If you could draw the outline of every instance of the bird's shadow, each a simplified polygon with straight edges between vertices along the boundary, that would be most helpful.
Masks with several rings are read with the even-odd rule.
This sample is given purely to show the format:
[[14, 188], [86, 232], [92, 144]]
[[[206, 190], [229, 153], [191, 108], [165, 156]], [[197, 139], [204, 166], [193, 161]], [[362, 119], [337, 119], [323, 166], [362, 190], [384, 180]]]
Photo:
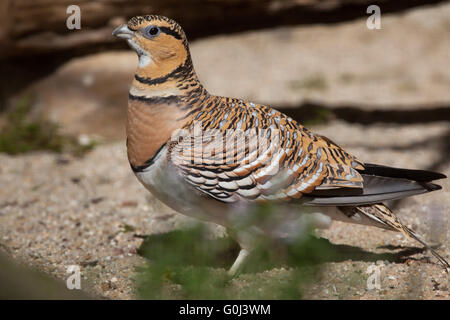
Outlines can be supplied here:
[[337, 245], [332, 243], [326, 239], [318, 239], [321, 241], [326, 241], [329, 246], [339, 254], [333, 257], [335, 258], [330, 260], [326, 262], [341, 262], [347, 260], [370, 262], [375, 262], [380, 260], [385, 261], [396, 263], [403, 263], [408, 260], [417, 260], [411, 257], [413, 255], [425, 252], [427, 248], [397, 246], [391, 245], [377, 246], [378, 249], [396, 250], [396, 252], [389, 252], [377, 253], [366, 251], [361, 248], [347, 245]]
[[[253, 252], [245, 266], [244, 272], [260, 272], [279, 267], [290, 267], [317, 266], [327, 262], [340, 262], [350, 260], [368, 262], [385, 261], [397, 263], [403, 263], [408, 260], [417, 260], [410, 256], [426, 251], [425, 248], [393, 246], [392, 245], [377, 247], [381, 249], [395, 250], [395, 252], [376, 253], [367, 251], [361, 248], [342, 244], [334, 244], [326, 239], [312, 236], [299, 242], [291, 243], [276, 241], [266, 243]], [[158, 263], [169, 267], [176, 266], [196, 266], [229, 269], [239, 253], [240, 247], [234, 240], [229, 237], [211, 239], [196, 231], [177, 230], [166, 233], [140, 236], [144, 240], [137, 253], [154, 263]]]

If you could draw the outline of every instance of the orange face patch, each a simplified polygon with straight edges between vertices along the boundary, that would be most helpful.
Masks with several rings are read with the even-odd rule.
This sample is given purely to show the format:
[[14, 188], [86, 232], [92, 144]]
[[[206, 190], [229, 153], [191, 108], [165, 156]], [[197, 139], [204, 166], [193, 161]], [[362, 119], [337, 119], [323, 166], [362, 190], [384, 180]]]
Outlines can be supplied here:
[[141, 16], [132, 18], [128, 23], [128, 28], [135, 32], [132, 41], [137, 48], [138, 54], [148, 56], [148, 63], [141, 65], [137, 72], [138, 76], [150, 78], [157, 78], [166, 75], [181, 65], [184, 64], [188, 56], [187, 41], [184, 33], [180, 26], [173, 20], [159, 16]]

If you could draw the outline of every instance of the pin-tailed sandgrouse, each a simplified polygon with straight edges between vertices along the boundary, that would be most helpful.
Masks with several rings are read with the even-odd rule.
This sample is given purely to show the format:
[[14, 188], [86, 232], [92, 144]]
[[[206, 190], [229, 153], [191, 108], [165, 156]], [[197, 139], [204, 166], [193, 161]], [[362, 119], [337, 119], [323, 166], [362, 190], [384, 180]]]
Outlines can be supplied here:
[[[449, 268], [447, 261], [428, 246], [411, 230], [404, 225], [382, 202], [441, 189], [432, 180], [446, 178], [443, 174], [426, 171], [394, 168], [362, 162], [325, 137], [311, 132], [296, 121], [272, 108], [237, 99], [217, 96], [208, 93], [199, 81], [194, 70], [185, 33], [176, 22], [163, 16], [148, 15], [131, 18], [128, 23], [115, 29], [112, 34], [125, 40], [138, 53], [139, 63], [129, 94], [127, 125], [127, 151], [130, 164], [139, 181], [158, 198], [180, 213], [214, 222], [233, 230], [237, 229], [240, 215], [253, 206], [269, 202], [280, 207], [278, 221], [282, 226], [288, 218], [310, 215], [316, 226], [329, 225], [332, 219], [375, 226], [400, 232], [419, 241], [428, 248], [445, 267]], [[241, 247], [241, 252], [229, 272], [235, 274], [253, 247], [253, 234], [260, 232], [272, 233], [283, 229], [276, 225], [267, 228], [256, 221], [252, 227], [234, 234]], [[287, 207], [290, 214], [285, 215]]]

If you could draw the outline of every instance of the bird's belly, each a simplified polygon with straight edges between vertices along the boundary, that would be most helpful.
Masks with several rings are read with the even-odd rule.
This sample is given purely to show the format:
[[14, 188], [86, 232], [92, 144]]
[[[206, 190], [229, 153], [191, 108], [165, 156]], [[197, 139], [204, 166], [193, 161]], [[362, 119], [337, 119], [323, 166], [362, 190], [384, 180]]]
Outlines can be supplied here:
[[140, 172], [134, 172], [137, 178], [153, 195], [165, 204], [179, 213], [199, 219], [216, 223], [227, 227], [227, 219], [229, 212], [229, 208], [225, 205], [213, 199], [208, 199], [199, 195], [192, 186], [191, 186], [171, 167], [167, 164], [166, 157], [166, 151], [164, 147], [156, 157], [152, 165]]
[[[156, 159], [152, 166], [141, 172], [136, 172], [137, 178], [151, 193], [161, 201], [176, 211], [182, 214], [206, 221], [213, 222], [226, 227], [234, 227], [237, 225], [242, 225], [242, 221], [248, 219], [248, 215], [258, 209], [258, 205], [254, 203], [242, 202], [231, 206], [214, 199], [200, 196], [192, 187], [166, 164], [164, 157]], [[270, 234], [278, 228], [285, 229], [281, 226], [289, 226], [298, 225], [295, 221], [306, 221], [313, 222], [314, 228], [327, 228], [330, 222], [325, 218], [327, 213], [309, 208], [305, 208], [289, 206], [285, 207], [282, 206], [277, 208], [273, 211], [270, 226], [259, 226], [266, 233]], [[255, 222], [255, 227], [259, 224]]]
[[[135, 173], [139, 181], [157, 198], [171, 208], [180, 213], [198, 219], [215, 223], [227, 227], [235, 228], [237, 226], [242, 226], [242, 221], [248, 219], [249, 212], [256, 212], [258, 205], [244, 202], [231, 206], [214, 199], [202, 196], [166, 162], [167, 154], [164, 147], [155, 158], [153, 162], [148, 168]], [[328, 228], [333, 220], [344, 220], [342, 218], [347, 218], [334, 207], [322, 207], [289, 205], [274, 208], [269, 221], [258, 221], [252, 226], [246, 226], [255, 228], [266, 234], [277, 238], [292, 237], [310, 227], [317, 228]], [[358, 223], [358, 221], [345, 221], [349, 222]]]

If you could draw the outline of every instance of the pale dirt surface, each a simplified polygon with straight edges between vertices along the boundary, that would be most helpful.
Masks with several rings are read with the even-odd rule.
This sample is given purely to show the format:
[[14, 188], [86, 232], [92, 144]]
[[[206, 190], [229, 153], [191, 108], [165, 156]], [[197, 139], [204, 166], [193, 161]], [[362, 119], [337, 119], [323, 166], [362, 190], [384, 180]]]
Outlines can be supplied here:
[[[7, 187], [0, 199], [0, 241], [10, 254], [61, 278], [65, 279], [67, 266], [73, 264], [81, 265], [84, 274], [83, 287], [111, 298], [133, 298], [132, 281], [135, 266], [144, 261], [135, 253], [142, 241], [133, 234], [147, 234], [164, 232], [178, 228], [190, 219], [174, 213], [154, 199], [137, 181], [129, 169], [123, 143], [101, 145], [83, 159], [78, 159], [43, 153], [14, 157], [2, 155], [0, 159], [2, 166], [0, 182]], [[313, 288], [310, 298], [387, 298], [406, 297], [412, 271], [423, 278], [424, 293], [414, 287], [425, 298], [449, 298], [447, 276], [433, 258], [431, 265], [422, 253], [412, 256], [420, 261], [409, 260], [405, 263], [388, 263], [383, 269], [382, 292], [373, 293], [365, 291], [365, 270], [373, 262], [361, 260], [327, 263], [323, 280]], [[444, 190], [403, 201], [397, 211], [402, 219], [426, 238], [444, 243], [438, 251], [449, 259], [448, 240], [449, 181], [443, 181]], [[395, 162], [388, 159], [399, 154], [389, 150], [391, 136], [386, 134], [386, 143], [377, 150], [372, 150], [360, 137], [368, 131], [362, 127], [343, 129], [348, 125], [337, 122], [326, 128], [315, 130], [324, 134], [330, 130], [344, 133], [350, 129], [354, 135], [345, 136], [335, 135], [335, 139], [347, 141], [352, 151], [363, 159], [373, 159], [388, 164], [406, 164], [410, 167], [423, 167], [424, 163], [439, 157], [438, 148], [431, 144], [418, 150], [403, 151]], [[370, 252], [394, 252], [390, 250], [377, 249], [378, 246], [389, 245], [405, 247], [418, 245], [395, 233], [374, 228], [351, 225], [335, 222], [331, 229], [318, 232], [333, 243], [359, 247]], [[411, 137], [415, 131], [423, 131], [424, 125], [397, 129], [395, 145], [407, 145], [418, 140]], [[447, 124], [436, 124], [430, 127], [435, 132], [446, 132]], [[369, 129], [369, 135], [384, 132], [381, 126]], [[439, 171], [450, 174], [450, 166], [448, 161]], [[436, 219], [440, 227], [429, 233], [430, 225], [436, 224]], [[134, 226], [134, 231], [126, 232], [124, 225]], [[245, 277], [242, 284], [237, 278], [234, 284], [238, 287], [247, 281]], [[270, 270], [258, 276], [270, 276]], [[277, 274], [288, 271], [273, 270]]]
[[[311, 98], [331, 107], [342, 102], [373, 109], [389, 108], [411, 109], [450, 105], [450, 38], [450, 5], [442, 5], [429, 9], [419, 9], [400, 15], [383, 17], [383, 30], [367, 31], [364, 20], [329, 26], [278, 28], [228, 37], [217, 37], [192, 43], [192, 52], [195, 66], [206, 87], [213, 93], [244, 98], [273, 105], [295, 104]], [[5, 251], [25, 264], [33, 265], [61, 279], [67, 279], [66, 268], [72, 264], [82, 265], [83, 275], [82, 285], [88, 291], [113, 299], [129, 299], [135, 297], [133, 286], [134, 268], [145, 261], [135, 253], [142, 240], [133, 235], [167, 232], [188, 223], [190, 219], [176, 214], [159, 202], [138, 183], [127, 163], [124, 141], [102, 144], [82, 158], [40, 152], [17, 156], [0, 155], [0, 243]], [[136, 65], [134, 53], [107, 53], [73, 61], [37, 85], [37, 102], [51, 118], [59, 121], [68, 132], [96, 134], [110, 139], [122, 135], [128, 83]], [[402, 167], [432, 169], [450, 175], [449, 146], [450, 129], [448, 121], [403, 125], [381, 123], [368, 125], [350, 124], [336, 119], [329, 123], [311, 128], [316, 132], [326, 135], [364, 161]], [[334, 299], [392, 299], [403, 298], [450, 299], [448, 277], [430, 254], [419, 253], [403, 263], [381, 262], [381, 290], [368, 291], [366, 287], [366, 268], [375, 262], [357, 259], [325, 263], [325, 271], [307, 294], [307, 298]], [[404, 200], [394, 206], [402, 220], [429, 241], [443, 243], [437, 251], [450, 260], [449, 235], [450, 181], [440, 181], [444, 190]], [[401, 248], [419, 245], [393, 232], [335, 222], [330, 229], [317, 232], [333, 243], [347, 245], [375, 253], [395, 253]], [[288, 270], [274, 269], [250, 276], [241, 276], [231, 282], [238, 298], [240, 289], [255, 279], [280, 278], [286, 277]], [[382, 249], [382, 245], [390, 245], [394, 249]], [[125, 225], [131, 226], [135, 229], [131, 232]]]

